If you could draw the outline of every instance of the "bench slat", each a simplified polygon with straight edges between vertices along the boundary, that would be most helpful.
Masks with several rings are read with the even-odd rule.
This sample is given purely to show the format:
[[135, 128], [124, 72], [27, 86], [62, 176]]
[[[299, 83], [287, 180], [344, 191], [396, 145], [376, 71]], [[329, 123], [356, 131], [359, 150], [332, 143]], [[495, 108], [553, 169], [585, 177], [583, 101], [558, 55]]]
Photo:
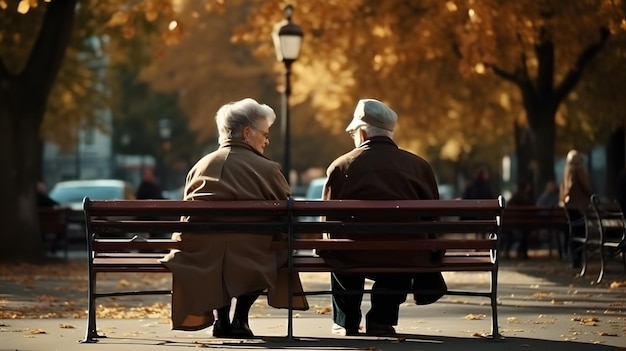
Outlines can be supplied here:
[[92, 232], [98, 233], [137, 232], [164, 231], [173, 232], [177, 231], [190, 232], [228, 232], [232, 233], [243, 232], [249, 232], [263, 234], [283, 233], [287, 231], [286, 224], [281, 222], [274, 223], [270, 222], [230, 223], [218, 223], [169, 221], [157, 220], [152, 221], [130, 220], [92, 220], [91, 225]]
[[287, 215], [288, 201], [284, 200], [276, 201], [254, 200], [220, 201], [197, 201], [175, 200], [102, 200], [98, 201], [89, 201], [88, 205], [89, 211], [92, 216], [127, 216], [131, 213], [133, 215], [166, 216], [174, 216], [176, 217], [194, 215], [211, 216], [219, 216], [225, 214], [234, 214], [241, 213], [249, 216], [252, 214], [275, 215]]
[[305, 233], [334, 232], [364, 234], [371, 233], [400, 234], [406, 234], [430, 232], [431, 233], [472, 233], [479, 232], [483, 233], [488, 232], [497, 233], [498, 227], [496, 220], [491, 220], [474, 220], [452, 221], [431, 221], [411, 222], [395, 223], [391, 226], [389, 222], [375, 223], [377, 222], [340, 222], [336, 221], [318, 222], [297, 222], [292, 225], [293, 231], [297, 233]]
[[133, 241], [125, 239], [95, 239], [92, 243], [92, 249], [97, 252], [100, 251], [118, 251], [141, 250], [163, 250], [178, 249], [180, 242], [167, 239], [149, 239], [142, 241]]
[[426, 272], [457, 271], [492, 271], [496, 269], [489, 256], [478, 257], [474, 256], [468, 257], [460, 256], [446, 257], [440, 265], [432, 266], [408, 267], [383, 267], [379, 266], [371, 267], [364, 266], [360, 267], [340, 268], [329, 266], [322, 258], [316, 257], [296, 257], [293, 261], [293, 269], [299, 272], [331, 272], [354, 273], [403, 273]]
[[[495, 265], [491, 260], [490, 256], [445, 256], [441, 264], [431, 266], [401, 267], [396, 266], [384, 267], [379, 266], [371, 267], [365, 266], [345, 268], [339, 268], [328, 265], [323, 258], [317, 257], [293, 257], [293, 269], [298, 272], [324, 272], [339, 271], [349, 273], [367, 272], [376, 273], [384, 273], [393, 272], [400, 273], [423, 272], [452, 271], [491, 271], [495, 269]], [[123, 272], [127, 271], [150, 272], [168, 272], [169, 270], [159, 260], [162, 256], [153, 255], [146, 257], [126, 257], [122, 256], [96, 257], [93, 262], [95, 272]]]
[[[472, 240], [457, 240], [435, 239], [413, 240], [394, 241], [372, 240], [329, 239], [296, 239], [292, 241], [292, 248], [298, 250], [314, 249], [329, 250], [432, 250], [455, 249], [476, 249], [489, 250], [496, 249], [497, 245], [497, 240], [482, 240], [478, 239]], [[274, 241], [271, 247], [274, 249], [280, 249], [284, 250], [288, 248], [288, 241]]]

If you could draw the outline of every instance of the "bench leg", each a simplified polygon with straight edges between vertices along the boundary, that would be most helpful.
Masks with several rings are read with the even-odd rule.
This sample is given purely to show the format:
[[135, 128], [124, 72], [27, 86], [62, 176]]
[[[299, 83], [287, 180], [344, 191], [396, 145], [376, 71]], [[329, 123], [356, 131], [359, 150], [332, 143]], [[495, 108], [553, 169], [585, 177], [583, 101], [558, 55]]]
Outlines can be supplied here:
[[[602, 243], [600, 243], [599, 253], [600, 257], [600, 269], [596, 283], [599, 284], [603, 278], [605, 269], [605, 260], [606, 258], [605, 253], [605, 249]], [[606, 251], [606, 255], [609, 255], [608, 251], [607, 253]]]
[[491, 279], [490, 298], [492, 314], [492, 318], [491, 333], [487, 335], [483, 335], [483, 337], [488, 338], [495, 340], [503, 340], [505, 337], [501, 335], [499, 331], [498, 319], [497, 304], [498, 304], [497, 299], [497, 270], [491, 272]]
[[89, 272], [88, 293], [88, 312], [87, 319], [88, 321], [86, 331], [85, 338], [79, 341], [79, 343], [97, 343], [99, 338], [103, 338], [107, 337], [98, 335], [96, 325], [96, 316], [95, 285], [96, 275], [91, 268]]

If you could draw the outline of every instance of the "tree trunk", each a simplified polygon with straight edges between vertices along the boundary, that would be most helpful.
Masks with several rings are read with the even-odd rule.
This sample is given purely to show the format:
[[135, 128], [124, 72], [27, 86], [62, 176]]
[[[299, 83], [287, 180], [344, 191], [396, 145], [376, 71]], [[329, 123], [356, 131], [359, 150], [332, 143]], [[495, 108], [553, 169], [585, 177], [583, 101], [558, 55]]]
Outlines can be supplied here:
[[5, 98], [0, 101], [0, 158], [7, 169], [0, 173], [0, 182], [3, 186], [2, 196], [0, 196], [0, 223], [2, 223], [2, 232], [0, 236], [0, 247], [7, 248], [0, 259], [4, 261], [37, 261], [44, 257], [43, 245], [39, 233], [35, 197], [35, 186], [38, 175], [39, 153], [37, 149], [38, 129], [33, 123], [37, 119], [32, 115], [19, 112], [7, 105]]
[[47, 100], [57, 75], [66, 49], [68, 45], [74, 20], [76, 0], [57, 0], [46, 4], [47, 8], [40, 31], [22, 72], [13, 75], [0, 59], [0, 162], [6, 169], [0, 173], [0, 180], [3, 190], [0, 194], [0, 221], [2, 228], [0, 235], [0, 247], [6, 248], [0, 257], [0, 261], [39, 261], [45, 257], [38, 224], [35, 188], [39, 175], [41, 160], [39, 131], [45, 114]]
[[534, 159], [536, 163], [537, 174], [535, 180], [535, 189], [543, 189], [546, 183], [551, 180], [559, 181], [555, 179], [555, 172], [554, 168], [556, 131], [555, 126], [555, 111], [551, 108], [546, 108], [536, 112], [541, 116], [538, 121], [535, 127], [530, 129], [533, 135], [534, 147]]
[[617, 190], [617, 183], [618, 175], [625, 169], [626, 157], [626, 144], [625, 127], [623, 125], [614, 129], [610, 135], [606, 148], [606, 162], [607, 166], [605, 194], [610, 197], [614, 198]]
[[526, 179], [529, 181], [533, 181], [534, 177], [533, 166], [533, 162], [534, 152], [533, 154], [534, 145], [531, 132], [528, 128], [517, 123], [514, 124], [515, 145], [515, 151], [517, 163], [517, 170], [516, 179]]

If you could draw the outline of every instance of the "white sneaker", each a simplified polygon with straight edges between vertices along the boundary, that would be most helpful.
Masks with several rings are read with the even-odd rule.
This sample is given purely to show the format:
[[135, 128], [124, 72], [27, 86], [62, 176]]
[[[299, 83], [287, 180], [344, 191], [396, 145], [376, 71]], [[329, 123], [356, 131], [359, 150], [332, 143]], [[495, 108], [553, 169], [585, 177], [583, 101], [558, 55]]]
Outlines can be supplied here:
[[348, 331], [343, 327], [335, 323], [334, 322], [331, 329], [331, 333], [335, 335], [346, 336], [357, 335], [359, 334], [358, 330], [354, 331]]

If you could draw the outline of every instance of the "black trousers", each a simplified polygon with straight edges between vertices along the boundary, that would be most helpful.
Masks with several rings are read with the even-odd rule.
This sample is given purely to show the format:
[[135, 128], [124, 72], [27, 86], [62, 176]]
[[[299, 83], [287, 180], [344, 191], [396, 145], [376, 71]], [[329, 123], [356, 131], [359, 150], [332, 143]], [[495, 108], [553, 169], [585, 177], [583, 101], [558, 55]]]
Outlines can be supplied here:
[[[385, 291], [394, 290], [400, 290], [407, 291], [411, 288], [412, 282], [412, 276], [408, 274], [380, 274], [376, 275], [367, 275], [367, 277], [374, 280], [371, 297], [371, 308], [366, 316], [366, 324], [373, 323], [385, 325], [397, 325], [398, 321], [400, 304], [406, 301], [407, 293], [385, 293]], [[366, 276], [362, 275], [348, 275], [331, 273], [331, 286], [333, 293], [332, 297], [333, 317], [333, 322], [351, 331], [358, 331], [362, 316], [361, 309], [363, 293], [358, 294], [341, 294], [341, 292], [352, 290], [363, 291]]]

